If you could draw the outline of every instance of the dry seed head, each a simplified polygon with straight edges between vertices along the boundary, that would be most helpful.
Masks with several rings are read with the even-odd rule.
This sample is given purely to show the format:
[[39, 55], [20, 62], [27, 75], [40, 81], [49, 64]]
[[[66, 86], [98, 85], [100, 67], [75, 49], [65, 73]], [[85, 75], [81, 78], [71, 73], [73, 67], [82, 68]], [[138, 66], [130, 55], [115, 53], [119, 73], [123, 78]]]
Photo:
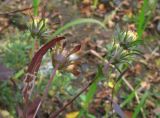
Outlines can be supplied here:
[[137, 38], [137, 33], [133, 31], [130, 30], [124, 33], [125, 36], [127, 34], [130, 38], [131, 36], [133, 40], [136, 40]]
[[78, 75], [79, 73], [79, 71], [77, 69], [77, 63], [76, 63], [79, 57], [76, 53], [80, 50], [81, 46], [82, 45], [78, 45], [74, 46], [71, 50], [70, 48], [68, 52], [68, 49], [65, 49], [64, 45], [61, 43], [59, 44], [52, 49], [52, 61], [53, 65], [57, 64], [61, 65], [59, 66], [59, 70], [62, 70], [70, 72], [74, 74], [74, 75]]

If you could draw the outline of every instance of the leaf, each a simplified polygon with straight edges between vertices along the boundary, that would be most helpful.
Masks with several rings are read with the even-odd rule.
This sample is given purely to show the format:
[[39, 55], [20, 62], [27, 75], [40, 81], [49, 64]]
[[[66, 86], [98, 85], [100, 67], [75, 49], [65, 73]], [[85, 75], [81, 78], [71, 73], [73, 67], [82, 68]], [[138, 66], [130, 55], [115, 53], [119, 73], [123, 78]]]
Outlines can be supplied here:
[[99, 1], [100, 0], [93, 0], [93, 8], [96, 9], [98, 5]]
[[74, 50], [71, 50], [70, 54], [68, 55], [70, 55], [77, 52], [81, 49], [81, 45], [80, 44], [76, 46], [72, 49]]
[[56, 45], [56, 43], [64, 39], [64, 37], [59, 37], [55, 38], [47, 43], [43, 46], [37, 51], [32, 59], [32, 60], [28, 68], [26, 75], [24, 79], [25, 86], [24, 86], [22, 91], [24, 100], [25, 100], [26, 103], [31, 95], [32, 91], [34, 87], [34, 81], [36, 77], [35, 74], [36, 73], [38, 72], [42, 59], [44, 55], [48, 50], [49, 49]]
[[113, 80], [111, 80], [108, 82], [108, 86], [111, 88], [114, 88], [114, 84], [115, 85]]
[[32, 59], [32, 60], [28, 68], [28, 72], [31, 73], [37, 72], [39, 68], [43, 55], [49, 50], [47, 49], [53, 48], [51, 47], [55, 46], [56, 43], [64, 39], [64, 37], [58, 37], [50, 41], [39, 49], [36, 53]]
[[139, 114], [140, 110], [144, 105], [146, 100], [149, 95], [149, 92], [147, 90], [143, 95], [141, 101], [140, 102], [136, 107], [134, 111], [133, 116], [132, 118], [137, 118], [138, 114]]
[[97, 88], [97, 82], [99, 81], [95, 81], [90, 87], [86, 95], [86, 98], [84, 104], [85, 109], [87, 110], [88, 108], [89, 103], [92, 101], [93, 97], [96, 92]]
[[102, 70], [99, 66], [97, 74], [95, 79], [96, 79], [92, 85], [90, 87], [87, 93], [83, 104], [84, 104], [84, 109], [87, 110], [89, 104], [92, 100], [95, 93], [96, 93], [97, 87], [98, 82], [102, 79], [103, 76], [102, 71]]
[[[139, 40], [141, 40], [142, 36], [143, 33], [148, 23], [151, 18], [153, 13], [151, 12], [155, 11], [155, 10], [157, 3], [158, 0], [152, 0], [152, 3], [154, 4], [150, 4], [150, 0], [144, 0], [140, 13], [136, 16], [138, 16], [136, 20], [137, 27], [138, 39]], [[147, 14], [148, 13], [150, 14]]]
[[142, 44], [143, 44], [143, 40], [142, 39], [138, 39], [136, 40], [130, 44], [132, 45], [130, 46], [136, 46]]
[[145, 21], [146, 21], [145, 17], [145, 13], [147, 9], [148, 4], [148, 0], [144, 0], [143, 7], [142, 5], [141, 12], [139, 13], [138, 20], [137, 24], [138, 22], [137, 26], [138, 25], [137, 27], [138, 39], [138, 40], [141, 39], [142, 35], [143, 32], [145, 28], [145, 23], [146, 25]]
[[0, 118], [14, 118], [9, 111], [0, 109]]
[[135, 96], [135, 91], [133, 91], [125, 100], [123, 103], [122, 102], [120, 106], [122, 107], [126, 106], [130, 101], [131, 103], [131, 101]]
[[106, 26], [105, 26], [103, 22], [102, 24], [102, 22], [95, 19], [89, 18], [79, 18], [81, 19], [77, 19], [70, 22], [66, 24], [62, 27], [61, 27], [53, 33], [53, 37], [54, 37], [60, 34], [66, 30], [74, 26], [81, 24], [86, 24], [84, 23], [92, 24], [90, 23], [95, 24], [97, 24], [106, 30]]
[[38, 10], [39, 0], [33, 0], [33, 5], [34, 15], [37, 16], [38, 16]]
[[77, 118], [79, 114], [79, 112], [77, 111], [75, 112], [71, 112], [66, 114], [66, 118]]
[[87, 118], [97, 118], [95, 116], [89, 113], [87, 113]]
[[8, 80], [12, 75], [14, 73], [11, 71], [12, 70], [7, 68], [1, 64], [0, 65], [0, 81]]

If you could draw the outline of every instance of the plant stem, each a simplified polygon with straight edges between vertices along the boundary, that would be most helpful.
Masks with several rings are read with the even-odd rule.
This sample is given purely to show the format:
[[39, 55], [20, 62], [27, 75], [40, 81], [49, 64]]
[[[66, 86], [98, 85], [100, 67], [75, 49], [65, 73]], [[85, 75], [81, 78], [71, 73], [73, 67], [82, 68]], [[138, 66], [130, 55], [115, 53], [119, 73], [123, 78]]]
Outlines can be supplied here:
[[65, 105], [58, 111], [52, 114], [51, 114], [50, 118], [55, 118], [67, 107], [71, 104], [72, 104], [74, 100], [75, 100], [84, 92], [90, 87], [95, 80], [94, 78], [90, 83], [86, 86], [73, 98], [72, 99], [72, 100]]
[[21, 12], [32, 9], [33, 7], [32, 6], [27, 8], [15, 10], [10, 12], [2, 13], [0, 13], [0, 15], [6, 15], [14, 13]]
[[56, 64], [54, 69], [53, 70], [49, 80], [47, 84], [44, 92], [43, 93], [42, 99], [41, 100], [37, 107], [35, 112], [33, 118], [35, 118], [37, 113], [38, 113], [38, 111], [45, 97], [47, 96], [49, 88], [51, 84], [51, 83], [53, 80], [56, 74], [56, 72], [59, 66], [59, 64]]
[[[93, 79], [90, 83], [83, 88], [73, 99], [72, 97], [72, 100], [62, 107], [59, 111], [55, 112], [52, 114], [51, 114], [50, 118], [55, 118], [67, 107], [71, 104], [72, 104], [74, 100], [75, 100], [84, 92], [94, 83], [95, 80], [96, 82], [96, 79]], [[111, 62], [107, 62], [109, 63], [106, 63], [106, 68], [105, 69], [107, 73], [108, 71], [110, 66], [109, 66]]]
[[52, 76], [51, 74], [50, 80], [49, 80], [44, 93], [43, 96], [44, 97], [46, 97], [47, 94], [52, 81], [53, 81], [54, 77], [56, 74], [56, 72], [59, 66], [59, 64], [56, 64], [54, 70], [52, 72]]

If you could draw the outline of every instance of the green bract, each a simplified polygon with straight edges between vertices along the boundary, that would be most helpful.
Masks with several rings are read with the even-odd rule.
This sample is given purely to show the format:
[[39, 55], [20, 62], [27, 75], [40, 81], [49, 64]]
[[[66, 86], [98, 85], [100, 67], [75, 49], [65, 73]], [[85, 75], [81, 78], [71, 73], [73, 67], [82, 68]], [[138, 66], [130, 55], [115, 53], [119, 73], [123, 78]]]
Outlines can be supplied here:
[[106, 55], [107, 60], [110, 60], [113, 65], [124, 63], [129, 64], [130, 61], [134, 59], [132, 58], [136, 55], [139, 55], [141, 52], [137, 50], [138, 43], [136, 39], [136, 34], [134, 34], [134, 33], [130, 31], [126, 32], [123, 32], [118, 29], [114, 38], [114, 39], [113, 43], [106, 46], [107, 50], [107, 57]]

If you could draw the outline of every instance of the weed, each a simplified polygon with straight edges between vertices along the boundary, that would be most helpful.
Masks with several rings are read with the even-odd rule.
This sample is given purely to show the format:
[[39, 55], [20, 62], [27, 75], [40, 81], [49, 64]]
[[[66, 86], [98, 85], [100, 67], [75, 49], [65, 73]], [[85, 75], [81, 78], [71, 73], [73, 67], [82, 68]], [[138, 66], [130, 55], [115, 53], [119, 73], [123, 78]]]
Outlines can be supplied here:
[[[68, 23], [61, 27], [52, 34], [50, 32], [46, 24], [46, 19], [43, 17], [37, 20], [38, 12], [39, 0], [33, 0], [34, 17], [31, 16], [32, 22], [28, 26], [29, 33], [28, 31], [23, 34], [19, 33], [20, 35], [13, 37], [9, 37], [11, 43], [5, 46], [4, 47], [4, 62], [10, 67], [18, 70], [23, 68], [30, 62], [23, 81], [23, 88], [22, 92], [23, 98], [23, 110], [21, 116], [24, 118], [32, 117], [34, 118], [36, 117], [41, 106], [45, 99], [48, 94], [53, 94], [49, 90], [50, 86], [55, 82], [55, 86], [51, 88], [56, 90], [54, 91], [58, 91], [61, 85], [68, 93], [72, 91], [65, 88], [69, 85], [71, 80], [69, 77], [62, 81], [63, 72], [67, 72], [71, 73], [76, 76], [80, 73], [77, 68], [81, 63], [71, 59], [70, 56], [76, 53], [81, 49], [81, 45], [74, 46], [70, 49], [66, 48], [66, 44], [63, 37], [56, 37], [57, 35], [62, 34], [67, 30], [72, 27], [86, 23], [89, 24], [97, 24], [101, 27], [106, 30], [106, 26], [100, 21], [90, 18], [83, 18], [74, 20]], [[80, 96], [82, 101], [79, 117], [83, 116], [85, 117], [94, 118], [95, 116], [91, 114], [88, 110], [90, 103], [91, 103], [98, 88], [99, 81], [107, 81], [108, 86], [113, 89], [112, 96], [105, 96], [102, 100], [106, 100], [110, 101], [112, 106], [114, 110], [119, 116], [123, 118], [125, 116], [121, 108], [128, 104], [136, 95], [137, 97], [136, 89], [131, 88], [132, 92], [125, 100], [120, 106], [114, 100], [114, 92], [119, 90], [123, 81], [129, 86], [129, 85], [122, 76], [123, 76], [130, 65], [131, 67], [134, 61], [137, 56], [142, 55], [138, 48], [139, 44], [141, 44], [142, 40], [141, 38], [146, 26], [145, 17], [145, 12], [148, 6], [147, 0], [145, 0], [137, 22], [137, 35], [135, 32], [127, 31], [123, 32], [118, 28], [116, 28], [115, 36], [112, 42], [105, 47], [107, 51], [105, 57], [101, 58], [102, 63], [97, 69], [96, 76], [89, 83], [84, 86], [80, 92], [76, 95], [67, 103], [61, 108], [57, 111], [51, 114], [50, 117], [57, 117], [65, 108], [71, 104]], [[36, 84], [38, 71], [41, 64], [43, 56], [48, 52], [49, 49], [52, 62], [53, 70], [49, 80], [45, 80], [46, 86], [40, 80], [40, 83]], [[139, 103], [135, 108], [133, 117], [137, 117], [147, 98], [149, 94], [146, 92]], [[38, 85], [37, 89], [44, 90], [44, 91], [39, 93], [43, 94], [41, 98], [39, 94], [32, 94], [34, 90], [36, 85]], [[6, 88], [2, 90], [2, 94], [8, 93], [6, 95], [11, 95], [10, 89]], [[115, 81], [110, 79], [112, 72], [116, 74]], [[14, 102], [10, 99], [5, 97], [1, 99], [3, 101]], [[96, 8], [99, 0], [94, 0], [94, 7]], [[146, 20], [149, 21], [149, 15]], [[19, 78], [19, 74], [17, 74], [17, 78]], [[31, 46], [28, 44], [34, 44]], [[20, 70], [20, 76], [22, 75]], [[86, 91], [86, 94], [82, 94]]]
[[29, 51], [31, 48], [31, 46], [29, 44], [31, 40], [30, 37], [30, 33], [28, 32], [20, 32], [17, 30], [14, 34], [14, 35], [12, 34], [8, 36], [5, 36], [5, 39], [8, 40], [8, 43], [4, 45], [3, 45], [2, 49], [4, 54], [3, 57], [3, 61], [6, 65], [6, 66], [11, 68], [15, 70], [19, 70], [25, 67], [26, 65], [29, 61]]

